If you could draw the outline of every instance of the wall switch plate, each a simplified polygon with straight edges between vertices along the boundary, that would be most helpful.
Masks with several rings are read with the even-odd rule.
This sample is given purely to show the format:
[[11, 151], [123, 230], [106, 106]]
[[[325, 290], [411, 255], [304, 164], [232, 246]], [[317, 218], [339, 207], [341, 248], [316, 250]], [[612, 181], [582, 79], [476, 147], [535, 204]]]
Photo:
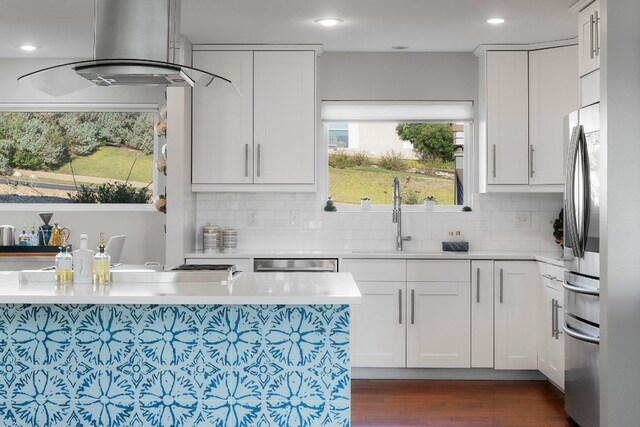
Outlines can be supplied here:
[[248, 210], [247, 217], [247, 224], [251, 226], [253, 226], [257, 225], [257, 211], [255, 210]]
[[530, 228], [531, 226], [531, 212], [525, 211], [521, 212], [515, 212], [515, 228], [519, 228], [521, 229], [526, 228]]
[[292, 226], [300, 226], [301, 224], [301, 217], [300, 210], [296, 209], [292, 209], [290, 210], [289, 221], [289, 225]]

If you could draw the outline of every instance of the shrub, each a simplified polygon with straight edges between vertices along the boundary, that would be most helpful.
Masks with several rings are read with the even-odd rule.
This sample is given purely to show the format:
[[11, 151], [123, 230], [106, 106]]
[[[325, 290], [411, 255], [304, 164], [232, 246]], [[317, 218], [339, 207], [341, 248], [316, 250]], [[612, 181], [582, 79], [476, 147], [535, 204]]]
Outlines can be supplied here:
[[359, 166], [367, 166], [371, 164], [369, 157], [364, 153], [358, 152], [351, 154], [345, 151], [336, 151], [338, 152], [329, 153], [329, 166], [334, 168], [341, 169], [349, 168]]
[[0, 139], [0, 175], [7, 176], [11, 175], [13, 171], [11, 166], [13, 158], [15, 154], [15, 143], [10, 140], [4, 140]]
[[379, 162], [379, 166], [385, 169], [396, 171], [401, 171], [406, 169], [406, 162], [402, 158], [401, 153], [391, 150], [382, 155]]
[[99, 185], [94, 189], [89, 186], [81, 185], [79, 190], [75, 193], [68, 193], [70, 200], [75, 203], [149, 203], [151, 197], [148, 188], [134, 188], [130, 183], [115, 182], [113, 183], [104, 183]]
[[406, 188], [402, 193], [402, 204], [413, 205], [421, 204], [424, 198], [421, 193], [411, 188]]

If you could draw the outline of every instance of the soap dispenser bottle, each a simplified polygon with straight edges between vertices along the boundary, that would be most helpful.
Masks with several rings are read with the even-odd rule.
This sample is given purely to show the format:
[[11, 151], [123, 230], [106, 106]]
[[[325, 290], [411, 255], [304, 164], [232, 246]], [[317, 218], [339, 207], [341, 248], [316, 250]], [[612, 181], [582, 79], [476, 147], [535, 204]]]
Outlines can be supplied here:
[[80, 248], [73, 251], [73, 263], [74, 283], [81, 284], [91, 284], [93, 279], [93, 269], [94, 251], [88, 249], [88, 236], [85, 234], [80, 234]]
[[72, 270], [73, 260], [72, 255], [68, 252], [68, 248], [65, 240], [64, 239], [60, 247], [60, 252], [56, 255], [55, 260], [55, 280], [57, 285], [65, 285], [73, 283], [73, 268]]
[[105, 251], [104, 237], [104, 233], [100, 232], [99, 242], [98, 251], [93, 258], [93, 285], [106, 285], [110, 283], [110, 257]]

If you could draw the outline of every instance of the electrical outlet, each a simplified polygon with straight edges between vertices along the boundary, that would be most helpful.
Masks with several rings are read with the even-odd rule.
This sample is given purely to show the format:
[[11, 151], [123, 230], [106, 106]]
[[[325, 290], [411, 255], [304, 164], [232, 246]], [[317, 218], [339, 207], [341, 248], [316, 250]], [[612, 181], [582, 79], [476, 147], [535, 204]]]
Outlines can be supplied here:
[[530, 228], [531, 226], [531, 212], [525, 211], [521, 212], [516, 212], [515, 215], [515, 227], [518, 228]]
[[253, 226], [257, 225], [257, 211], [255, 210], [250, 210], [248, 211], [247, 220], [247, 224], [251, 226]]
[[301, 222], [300, 219], [301, 215], [300, 214], [300, 210], [296, 209], [291, 209], [290, 212], [289, 221], [289, 225], [294, 226], [300, 226]]

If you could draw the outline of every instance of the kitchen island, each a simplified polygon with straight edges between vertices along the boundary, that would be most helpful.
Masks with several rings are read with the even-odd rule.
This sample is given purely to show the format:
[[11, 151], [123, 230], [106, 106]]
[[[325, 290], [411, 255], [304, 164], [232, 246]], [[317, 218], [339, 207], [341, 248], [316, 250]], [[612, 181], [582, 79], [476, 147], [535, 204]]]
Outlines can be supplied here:
[[150, 273], [148, 282], [129, 282], [114, 274], [114, 283], [104, 288], [95, 288], [91, 285], [54, 286], [52, 274], [20, 275], [16, 272], [0, 272], [0, 417], [5, 425], [95, 426], [263, 426], [318, 425], [345, 426], [350, 424], [350, 304], [360, 303], [360, 293], [350, 273], [243, 273], [231, 280], [201, 281], [201, 274], [181, 276], [176, 280], [162, 273]]

